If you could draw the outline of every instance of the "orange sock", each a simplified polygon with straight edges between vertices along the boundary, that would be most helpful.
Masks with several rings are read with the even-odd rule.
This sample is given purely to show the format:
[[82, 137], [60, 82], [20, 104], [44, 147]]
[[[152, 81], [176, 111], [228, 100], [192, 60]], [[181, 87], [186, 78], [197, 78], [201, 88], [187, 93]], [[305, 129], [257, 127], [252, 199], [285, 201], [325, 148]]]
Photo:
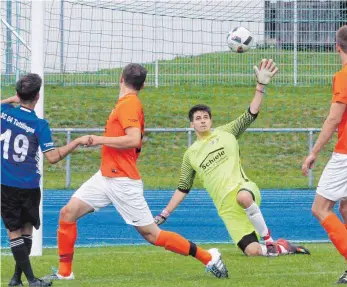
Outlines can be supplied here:
[[340, 220], [337, 216], [337, 215], [333, 213], [329, 215], [321, 222], [321, 224], [327, 232], [332, 242], [340, 253], [342, 255], [347, 259], [347, 231], [346, 227]]
[[77, 231], [76, 222], [71, 222], [59, 221], [58, 238], [58, 252], [60, 259], [59, 265], [59, 269], [58, 273], [63, 276], [69, 276], [72, 271], [72, 263], [74, 251], [74, 246], [77, 236]]
[[190, 255], [196, 258], [200, 261], [205, 265], [212, 259], [211, 254], [207, 251], [197, 246], [192, 242], [189, 241], [177, 233], [161, 230], [155, 244], [156, 246], [160, 246], [175, 253], [187, 256]]
[[347, 229], [347, 224], [345, 224], [345, 228]]

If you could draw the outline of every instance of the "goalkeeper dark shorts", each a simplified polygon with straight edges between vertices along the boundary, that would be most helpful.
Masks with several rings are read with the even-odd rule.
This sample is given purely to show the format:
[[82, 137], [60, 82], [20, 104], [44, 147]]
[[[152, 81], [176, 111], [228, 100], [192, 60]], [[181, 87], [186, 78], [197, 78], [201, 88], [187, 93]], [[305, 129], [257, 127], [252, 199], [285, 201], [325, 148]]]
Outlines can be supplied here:
[[23, 227], [27, 223], [31, 223], [37, 230], [40, 226], [39, 208], [40, 204], [41, 194], [40, 188], [28, 189], [7, 186], [5, 185], [1, 185], [1, 216], [3, 220], [5, 226], [10, 232], [15, 231]]

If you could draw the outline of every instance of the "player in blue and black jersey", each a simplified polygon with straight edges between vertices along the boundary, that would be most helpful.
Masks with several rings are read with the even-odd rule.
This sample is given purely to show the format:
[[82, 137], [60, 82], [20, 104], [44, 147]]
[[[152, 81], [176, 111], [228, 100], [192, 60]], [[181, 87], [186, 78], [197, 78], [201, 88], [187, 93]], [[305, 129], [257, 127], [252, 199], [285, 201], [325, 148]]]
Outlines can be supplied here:
[[[51, 282], [42, 281], [34, 276], [29, 259], [32, 243], [32, 235], [33, 227], [38, 229], [40, 225], [39, 209], [41, 194], [40, 188], [39, 153], [39, 147], [48, 161], [54, 164], [61, 160], [79, 145], [88, 143], [89, 136], [84, 136], [76, 139], [64, 147], [55, 148], [48, 122], [37, 117], [34, 110], [35, 106], [38, 101], [42, 80], [38, 74], [26, 74], [16, 84], [17, 95], [1, 101], [1, 216], [8, 233], [11, 248], [16, 264], [14, 274], [8, 286], [22, 286], [21, 277], [22, 271], [25, 275], [30, 286], [51, 286]], [[17, 107], [13, 106], [14, 103], [19, 103]]]

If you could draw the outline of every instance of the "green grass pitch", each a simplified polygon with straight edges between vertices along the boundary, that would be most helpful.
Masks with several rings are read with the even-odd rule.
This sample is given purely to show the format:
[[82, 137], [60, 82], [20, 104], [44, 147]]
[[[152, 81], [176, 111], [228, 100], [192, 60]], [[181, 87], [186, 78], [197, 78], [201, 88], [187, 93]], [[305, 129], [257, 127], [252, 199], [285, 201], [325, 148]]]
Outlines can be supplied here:
[[[345, 267], [341, 257], [331, 244], [306, 244], [313, 255], [307, 256], [299, 255], [281, 256], [276, 258], [254, 257], [246, 257], [232, 244], [216, 244], [214, 245], [203, 245], [204, 248], [218, 247], [229, 270], [230, 279], [218, 279], [210, 274], [205, 274], [204, 267], [200, 262], [191, 257], [186, 257], [169, 252], [161, 248], [150, 246], [128, 246], [88, 248], [76, 248], [74, 259], [74, 269], [76, 280], [72, 281], [56, 281], [53, 286], [90, 286], [109, 287], [113, 286], [126, 287], [160, 287], [164, 286], [183, 287], [220, 286], [243, 287], [270, 287], [277, 286], [286, 287], [333, 286], [333, 284], [343, 272]], [[51, 270], [51, 266], [58, 267], [57, 249], [44, 249], [43, 257], [32, 257], [32, 265], [37, 276], [47, 275]], [[1, 282], [3, 286], [7, 285], [12, 274], [14, 261], [12, 256], [2, 256], [1, 263], [2, 278]]]

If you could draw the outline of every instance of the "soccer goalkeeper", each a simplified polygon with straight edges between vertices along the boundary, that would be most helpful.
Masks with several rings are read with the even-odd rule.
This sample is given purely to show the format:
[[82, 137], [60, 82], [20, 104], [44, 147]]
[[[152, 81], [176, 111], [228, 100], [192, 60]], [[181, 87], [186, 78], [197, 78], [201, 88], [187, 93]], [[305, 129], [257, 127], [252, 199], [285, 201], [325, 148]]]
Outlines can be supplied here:
[[[189, 112], [190, 125], [195, 131], [198, 140], [184, 153], [178, 187], [165, 209], [155, 218], [155, 222], [159, 225], [165, 222], [168, 217], [186, 197], [192, 186], [196, 173], [202, 180], [204, 186], [209, 193], [232, 239], [247, 256], [276, 256], [280, 254], [292, 254], [296, 253], [309, 254], [307, 249], [295, 246], [283, 239], [274, 242], [259, 207], [261, 199], [260, 191], [256, 184], [248, 179], [241, 166], [238, 139], [257, 117], [263, 100], [265, 87], [277, 73], [278, 69], [272, 59], [262, 59], [259, 68], [254, 66], [257, 82], [255, 95], [247, 111], [235, 120], [225, 125], [218, 127], [211, 132], [212, 121], [210, 107], [203, 105], [197, 105], [191, 108]], [[264, 240], [265, 245], [259, 244], [258, 235]]]

